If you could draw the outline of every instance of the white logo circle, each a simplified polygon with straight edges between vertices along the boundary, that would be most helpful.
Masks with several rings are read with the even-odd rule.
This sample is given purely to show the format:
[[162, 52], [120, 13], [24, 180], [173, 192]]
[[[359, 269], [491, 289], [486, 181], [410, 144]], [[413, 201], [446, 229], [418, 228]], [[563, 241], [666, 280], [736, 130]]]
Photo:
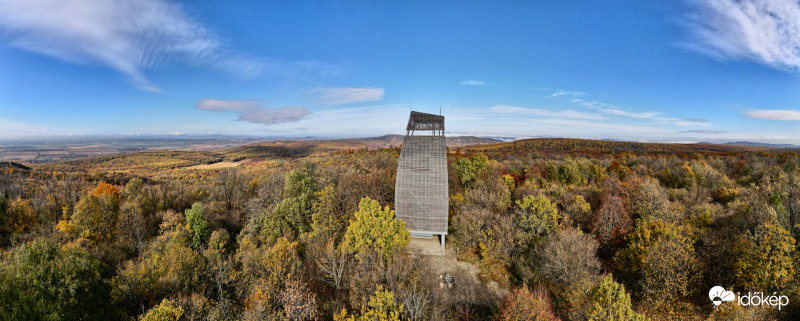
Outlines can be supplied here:
[[730, 291], [726, 291], [723, 287], [719, 286], [715, 286], [710, 289], [709, 293], [709, 297], [712, 301], [715, 306], [717, 306], [724, 302], [730, 302], [735, 300], [735, 294]]

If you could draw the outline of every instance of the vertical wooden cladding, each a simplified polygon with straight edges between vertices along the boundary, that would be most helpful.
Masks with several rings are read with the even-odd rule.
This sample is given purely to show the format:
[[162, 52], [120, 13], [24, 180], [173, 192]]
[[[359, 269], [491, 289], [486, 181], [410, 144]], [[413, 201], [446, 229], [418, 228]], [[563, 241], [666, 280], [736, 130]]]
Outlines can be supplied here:
[[448, 228], [448, 194], [446, 142], [444, 135], [444, 116], [416, 112], [412, 110], [400, 154], [395, 190], [395, 207], [396, 217], [404, 221], [407, 227], [412, 233], [446, 235]]

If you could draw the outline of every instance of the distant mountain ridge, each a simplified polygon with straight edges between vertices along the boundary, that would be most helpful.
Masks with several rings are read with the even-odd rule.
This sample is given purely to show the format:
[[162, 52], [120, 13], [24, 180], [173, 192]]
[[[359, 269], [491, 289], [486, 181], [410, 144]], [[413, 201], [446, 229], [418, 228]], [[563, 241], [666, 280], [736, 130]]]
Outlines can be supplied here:
[[764, 143], [744, 141], [735, 141], [737, 142], [732, 142], [724, 143], [724, 145], [729, 145], [752, 146], [767, 147], [776, 148], [800, 148], [800, 146], [795, 145], [791, 144], [778, 144]]
[[494, 144], [477, 145], [465, 147], [465, 151], [480, 152], [493, 155], [503, 155], [525, 153], [567, 153], [590, 154], [613, 154], [626, 152], [636, 154], [672, 154], [705, 153], [709, 154], [735, 152], [754, 152], [770, 150], [772, 148], [761, 146], [734, 145], [706, 143], [688, 144], [664, 143], [645, 143], [622, 141], [596, 140], [561, 138], [534, 138]]
[[696, 144], [726, 145], [735, 146], [741, 146], [762, 147], [780, 149], [796, 149], [800, 148], [800, 146], [791, 144], [777, 144], [756, 142], [746, 141], [737, 141], [733, 142], [718, 143], [708, 142], [700, 142]]

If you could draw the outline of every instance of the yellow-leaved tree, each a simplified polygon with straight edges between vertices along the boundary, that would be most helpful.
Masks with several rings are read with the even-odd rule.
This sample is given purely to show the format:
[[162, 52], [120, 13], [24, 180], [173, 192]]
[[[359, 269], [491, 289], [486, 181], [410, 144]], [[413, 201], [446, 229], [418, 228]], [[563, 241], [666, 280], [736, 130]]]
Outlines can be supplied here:
[[24, 199], [17, 197], [18, 198], [11, 202], [7, 210], [7, 215], [8, 225], [12, 232], [19, 233], [26, 233], [32, 230], [37, 224], [37, 216], [28, 199]]
[[160, 321], [179, 320], [182, 315], [184, 311], [181, 307], [174, 304], [170, 301], [165, 298], [158, 306], [154, 307], [141, 317], [139, 321]]
[[359, 208], [345, 233], [344, 239], [341, 245], [343, 250], [354, 255], [357, 260], [361, 260], [368, 253], [373, 251], [385, 260], [391, 259], [394, 254], [405, 249], [410, 239], [410, 235], [404, 223], [394, 217], [394, 211], [387, 206], [382, 209], [377, 201], [365, 197], [360, 201]]
[[734, 266], [734, 272], [739, 285], [746, 289], [769, 291], [781, 288], [793, 279], [795, 274], [791, 255], [795, 246], [795, 239], [791, 237], [788, 231], [776, 223], [775, 217], [759, 225], [752, 234], [743, 236], [735, 245], [740, 255]]
[[360, 317], [353, 315], [348, 317], [346, 310], [343, 310], [338, 314], [334, 316], [334, 320], [341, 321], [399, 321], [405, 305], [396, 303], [394, 292], [385, 289], [379, 285], [373, 297], [371, 297], [367, 308], [363, 310]]

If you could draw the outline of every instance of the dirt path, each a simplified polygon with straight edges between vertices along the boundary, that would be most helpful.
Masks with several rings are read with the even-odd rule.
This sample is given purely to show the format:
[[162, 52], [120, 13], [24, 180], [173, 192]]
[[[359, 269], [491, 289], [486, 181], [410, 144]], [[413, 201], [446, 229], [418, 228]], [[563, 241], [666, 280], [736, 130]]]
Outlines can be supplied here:
[[451, 246], [442, 248], [437, 237], [428, 239], [422, 238], [412, 238], [408, 248], [409, 253], [418, 255], [426, 262], [431, 274], [430, 278], [437, 280], [443, 275], [448, 274], [455, 277], [455, 285], [451, 288], [440, 289], [443, 295], [454, 302], [467, 302], [480, 305], [491, 304], [500, 300], [508, 293], [507, 289], [501, 288], [495, 281], [483, 282], [479, 276], [480, 270], [472, 264], [465, 262], [460, 262], [456, 259], [456, 255]]

